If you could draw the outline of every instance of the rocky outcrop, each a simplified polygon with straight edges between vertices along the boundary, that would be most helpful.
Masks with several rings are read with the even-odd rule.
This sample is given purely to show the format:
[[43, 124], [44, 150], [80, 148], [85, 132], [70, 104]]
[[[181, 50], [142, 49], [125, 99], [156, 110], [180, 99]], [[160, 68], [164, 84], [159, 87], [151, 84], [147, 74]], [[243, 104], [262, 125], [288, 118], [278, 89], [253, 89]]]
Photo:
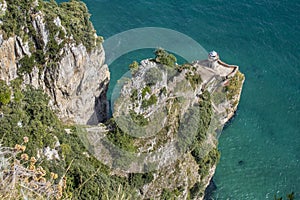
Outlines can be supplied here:
[[43, 42], [44, 48], [43, 50], [45, 50], [46, 45], [48, 44], [49, 38], [49, 30], [46, 29], [46, 25], [44, 19], [45, 21], [43, 13], [40, 11], [36, 13], [31, 17], [33, 18], [32, 22], [33, 28], [34, 28], [36, 33], [40, 36]]
[[[59, 52], [60, 60], [52, 64], [50, 59], [41, 67], [34, 66], [31, 72], [23, 75], [23, 85], [29, 84], [36, 88], [42, 88], [50, 97], [50, 104], [53, 109], [57, 111], [57, 114], [62, 121], [66, 123], [87, 124], [96, 124], [106, 119], [107, 107], [106, 93], [110, 78], [108, 67], [104, 63], [105, 54], [101, 43], [90, 51], [82, 44], [77, 44], [66, 38], [72, 42], [66, 42]], [[6, 81], [8, 85], [10, 81], [18, 78], [18, 70], [20, 67], [19, 61], [25, 56], [30, 57], [33, 52], [30, 52], [29, 41], [24, 42], [21, 37], [14, 36], [4, 40], [2, 32], [0, 35], [0, 79]], [[43, 13], [39, 12], [32, 17], [32, 23], [37, 35], [41, 38], [44, 48], [49, 41], [49, 32], [46, 27]], [[55, 17], [55, 23], [61, 28], [60, 19]], [[63, 41], [56, 41], [59, 44]]]
[[53, 69], [46, 68], [38, 78], [38, 72], [33, 72], [30, 77], [36, 77], [38, 79], [30, 78], [30, 84], [37, 85], [33, 80], [44, 80], [41, 83], [43, 88], [46, 90], [51, 97], [52, 101], [51, 102], [53, 107], [59, 111], [58, 115], [63, 121], [81, 124], [97, 124], [98, 122], [106, 119], [106, 113], [107, 106], [106, 93], [110, 78], [108, 67], [104, 63], [104, 51], [102, 47], [95, 49], [89, 54], [82, 44], [78, 46], [74, 45], [64, 48], [65, 55], [61, 60], [57, 68]]
[[[14, 38], [9, 38], [8, 40], [4, 40], [1, 42], [0, 51], [0, 67], [1, 65], [0, 72], [0, 78], [8, 83], [9, 81], [14, 79], [17, 78], [17, 55], [17, 51], [15, 47], [16, 39]], [[2, 34], [0, 37], [2, 38]]]
[[[192, 64], [181, 66], [168, 66], [158, 63], [153, 59], [142, 60], [137, 70], [133, 70], [131, 79], [125, 78], [116, 87], [121, 89], [119, 97], [113, 101], [114, 108], [113, 112], [114, 120], [123, 133], [129, 137], [133, 137], [132, 142], [136, 149], [134, 153], [126, 154], [126, 150], [121, 151], [108, 140], [109, 128], [97, 127], [89, 128], [85, 139], [87, 148], [94, 153], [95, 157], [113, 169], [112, 174], [128, 177], [130, 173], [140, 173], [151, 172], [154, 178], [148, 183], [139, 188], [140, 199], [160, 199], [163, 195], [176, 194], [176, 199], [203, 199], [205, 190], [214, 174], [218, 157], [216, 148], [217, 144], [216, 132], [231, 118], [237, 107], [244, 78], [239, 71], [237, 93], [229, 97], [226, 87], [233, 80], [225, 75], [232, 72], [217, 68], [213, 70], [207, 65], [207, 61], [197, 61]], [[211, 107], [201, 104], [205, 109], [198, 116], [199, 107], [207, 90], [210, 94]], [[201, 118], [205, 118], [210, 121], [206, 131], [199, 132], [200, 126], [206, 126], [204, 122], [199, 123]], [[197, 153], [193, 152], [194, 148], [198, 149]], [[113, 140], [118, 141], [119, 137]]]

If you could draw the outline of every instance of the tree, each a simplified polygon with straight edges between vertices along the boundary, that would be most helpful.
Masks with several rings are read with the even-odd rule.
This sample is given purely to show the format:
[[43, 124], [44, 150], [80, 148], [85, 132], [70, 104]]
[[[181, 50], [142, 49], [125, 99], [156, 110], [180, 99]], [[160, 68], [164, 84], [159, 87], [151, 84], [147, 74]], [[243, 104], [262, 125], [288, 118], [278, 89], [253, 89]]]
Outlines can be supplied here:
[[175, 66], [175, 64], [177, 61], [176, 57], [172, 54], [170, 54], [163, 49], [162, 48], [158, 48], [155, 52], [156, 58], [155, 56], [155, 61], [162, 64], [173, 67]]

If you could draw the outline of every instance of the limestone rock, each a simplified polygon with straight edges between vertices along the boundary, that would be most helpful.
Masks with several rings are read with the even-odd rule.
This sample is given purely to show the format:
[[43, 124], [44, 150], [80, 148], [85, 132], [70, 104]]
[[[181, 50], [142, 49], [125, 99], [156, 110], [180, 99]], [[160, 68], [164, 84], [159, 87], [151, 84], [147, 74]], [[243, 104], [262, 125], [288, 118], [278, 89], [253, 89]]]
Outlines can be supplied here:
[[3, 40], [3, 41], [0, 47], [0, 79], [4, 80], [7, 82], [16, 78], [17, 76], [17, 60], [16, 55], [15, 38], [10, 38], [7, 40]]
[[43, 43], [44, 48], [47, 44], [49, 39], [49, 32], [46, 28], [46, 27], [43, 14], [40, 10], [39, 12], [34, 15], [32, 20], [32, 24], [37, 34], [40, 35], [44, 44]]
[[[56, 67], [51, 67], [45, 66], [41, 68], [34, 66], [31, 73], [23, 75], [24, 85], [29, 84], [37, 88], [42, 88], [50, 97], [50, 104], [53, 109], [56, 110], [59, 117], [63, 122], [81, 124], [97, 124], [98, 122], [106, 119], [107, 107], [106, 93], [110, 77], [108, 66], [104, 64], [104, 60], [105, 54], [102, 45], [97, 46], [92, 51], [88, 52], [85, 46], [81, 44], [77, 45], [74, 43], [67, 43], [62, 49], [63, 52], [61, 60], [58, 62]], [[23, 42], [21, 38], [17, 36], [11, 37], [4, 41], [0, 32], [0, 79], [4, 80], [9, 84], [10, 81], [18, 77], [17, 73], [19, 66], [18, 61], [26, 55], [30, 56], [31, 52], [29, 51], [28, 42]], [[43, 16], [41, 13], [38, 13], [32, 22], [35, 29], [46, 45], [48, 41], [48, 32], [45, 27]], [[59, 24], [59, 19], [55, 21]]]

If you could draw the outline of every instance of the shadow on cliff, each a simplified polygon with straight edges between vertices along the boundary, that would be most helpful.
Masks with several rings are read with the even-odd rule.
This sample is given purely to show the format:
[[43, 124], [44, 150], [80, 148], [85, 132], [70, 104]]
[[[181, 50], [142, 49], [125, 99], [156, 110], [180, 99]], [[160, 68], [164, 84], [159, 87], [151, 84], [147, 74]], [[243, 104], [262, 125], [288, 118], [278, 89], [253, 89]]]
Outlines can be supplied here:
[[93, 114], [91, 116], [87, 122], [87, 125], [97, 125], [101, 122], [103, 122], [107, 120], [107, 113], [108, 103], [106, 99], [106, 95], [103, 99], [102, 95], [98, 97], [95, 97], [94, 110]]
[[100, 96], [99, 97], [95, 97], [94, 104], [94, 111], [93, 113], [87, 122], [87, 125], [97, 125], [101, 122], [105, 122], [108, 118], [109, 112], [109, 102], [108, 102], [106, 94], [108, 89], [108, 84], [105, 84], [106, 81], [108, 81], [106, 78], [106, 80], [102, 82], [99, 86], [99, 89], [105, 92], [100, 92]]

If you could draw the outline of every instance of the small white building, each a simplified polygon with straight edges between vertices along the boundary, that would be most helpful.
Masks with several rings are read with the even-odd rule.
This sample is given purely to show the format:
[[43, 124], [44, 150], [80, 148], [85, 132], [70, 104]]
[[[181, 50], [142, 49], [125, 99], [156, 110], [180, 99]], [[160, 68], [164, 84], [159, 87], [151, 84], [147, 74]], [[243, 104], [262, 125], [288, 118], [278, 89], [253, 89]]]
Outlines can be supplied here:
[[209, 52], [208, 56], [209, 66], [210, 68], [215, 69], [217, 65], [217, 61], [219, 60], [219, 56], [217, 52], [213, 50], [214, 51]]

